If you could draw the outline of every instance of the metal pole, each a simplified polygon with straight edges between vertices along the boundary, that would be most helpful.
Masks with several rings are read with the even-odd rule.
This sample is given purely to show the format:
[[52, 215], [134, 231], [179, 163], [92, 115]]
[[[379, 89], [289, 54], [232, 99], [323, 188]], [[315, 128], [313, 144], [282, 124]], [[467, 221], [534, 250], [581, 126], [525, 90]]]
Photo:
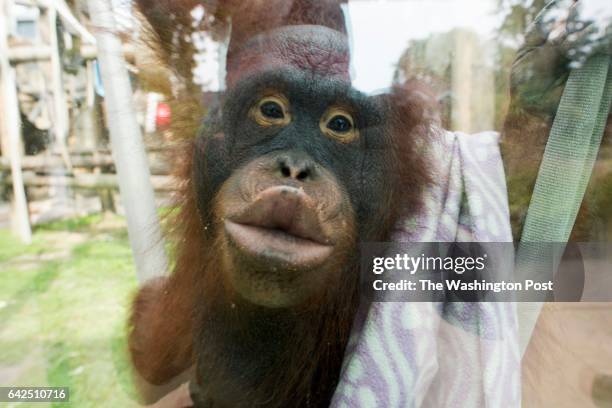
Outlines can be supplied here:
[[[0, 69], [4, 116], [3, 124], [5, 128], [8, 158], [10, 158], [13, 190], [13, 213], [11, 219], [12, 227], [22, 241], [29, 244], [32, 238], [28, 209], [21, 167], [21, 129], [15, 70], [10, 64], [8, 57], [8, 44], [7, 9], [0, 7]], [[2, 2], [6, 8], [8, 2]]]
[[133, 107], [133, 94], [125, 63], [122, 54], [122, 45], [117, 33], [112, 8], [108, 0], [87, 0], [98, 46], [98, 55], [105, 92], [106, 117], [110, 132], [113, 154], [118, 175], [120, 192], [127, 217], [129, 238], [137, 268], [137, 276], [141, 282], [165, 273], [168, 265], [158, 219], [147, 159], [141, 133]]

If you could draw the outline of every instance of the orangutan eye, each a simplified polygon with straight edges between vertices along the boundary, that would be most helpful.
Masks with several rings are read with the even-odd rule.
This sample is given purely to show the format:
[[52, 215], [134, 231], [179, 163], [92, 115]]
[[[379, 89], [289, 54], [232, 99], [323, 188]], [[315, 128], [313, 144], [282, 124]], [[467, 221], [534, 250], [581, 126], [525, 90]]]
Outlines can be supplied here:
[[345, 116], [341, 115], [336, 115], [328, 122], [327, 127], [331, 130], [338, 133], [346, 133], [351, 130], [353, 126], [351, 120]]
[[260, 125], [265, 127], [276, 126], [283, 126], [288, 124], [291, 120], [289, 112], [289, 104], [286, 98], [282, 94], [267, 96], [259, 100], [253, 107], [250, 112], [250, 116]]
[[284, 113], [283, 109], [281, 105], [274, 101], [268, 101], [260, 105], [260, 110], [263, 116], [272, 119], [284, 119]]
[[335, 107], [328, 110], [321, 120], [320, 125], [321, 131], [327, 136], [343, 143], [348, 143], [356, 139], [359, 135], [359, 133], [355, 127], [353, 116], [343, 108]]

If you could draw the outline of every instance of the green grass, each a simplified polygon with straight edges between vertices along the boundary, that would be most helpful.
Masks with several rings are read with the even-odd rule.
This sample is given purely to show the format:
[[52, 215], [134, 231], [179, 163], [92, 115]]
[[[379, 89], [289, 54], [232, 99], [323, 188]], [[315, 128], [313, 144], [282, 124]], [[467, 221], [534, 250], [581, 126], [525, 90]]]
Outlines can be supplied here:
[[[29, 246], [21, 245], [8, 231], [0, 230], [0, 386], [70, 386], [70, 404], [35, 404], [36, 407], [52, 406], [99, 407], [127, 407], [136, 405], [126, 353], [126, 335], [125, 324], [130, 300], [137, 286], [134, 269], [126, 232], [121, 219], [103, 219], [98, 215], [44, 225], [35, 230], [33, 244]], [[1, 407], [29, 405], [0, 403]]]

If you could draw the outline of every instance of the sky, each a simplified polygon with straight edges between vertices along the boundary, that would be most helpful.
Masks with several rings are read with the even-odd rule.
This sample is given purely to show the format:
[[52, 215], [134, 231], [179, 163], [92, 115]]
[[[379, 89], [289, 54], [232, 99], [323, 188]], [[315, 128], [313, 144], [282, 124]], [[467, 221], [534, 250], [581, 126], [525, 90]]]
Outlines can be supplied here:
[[443, 33], [459, 27], [469, 28], [485, 37], [490, 36], [499, 23], [499, 17], [493, 15], [496, 0], [412, 0], [406, 1], [388, 0], [349, 2], [347, 15], [351, 27], [350, 32], [353, 57], [353, 86], [365, 92], [374, 92], [390, 86], [395, 67], [409, 40], [426, 38], [433, 33]]

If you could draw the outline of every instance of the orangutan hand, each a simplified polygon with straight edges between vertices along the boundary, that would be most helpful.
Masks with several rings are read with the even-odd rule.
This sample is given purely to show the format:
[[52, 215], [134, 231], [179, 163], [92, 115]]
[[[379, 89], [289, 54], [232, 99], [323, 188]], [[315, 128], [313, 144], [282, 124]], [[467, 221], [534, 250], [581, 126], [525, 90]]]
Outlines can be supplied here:
[[612, 55], [612, 15], [610, 6], [606, 2], [561, 0], [549, 2], [527, 30], [524, 44], [519, 50], [511, 72], [511, 100], [512, 106], [541, 117], [552, 118], [555, 114], [570, 70], [579, 67], [590, 57], [596, 54]]

